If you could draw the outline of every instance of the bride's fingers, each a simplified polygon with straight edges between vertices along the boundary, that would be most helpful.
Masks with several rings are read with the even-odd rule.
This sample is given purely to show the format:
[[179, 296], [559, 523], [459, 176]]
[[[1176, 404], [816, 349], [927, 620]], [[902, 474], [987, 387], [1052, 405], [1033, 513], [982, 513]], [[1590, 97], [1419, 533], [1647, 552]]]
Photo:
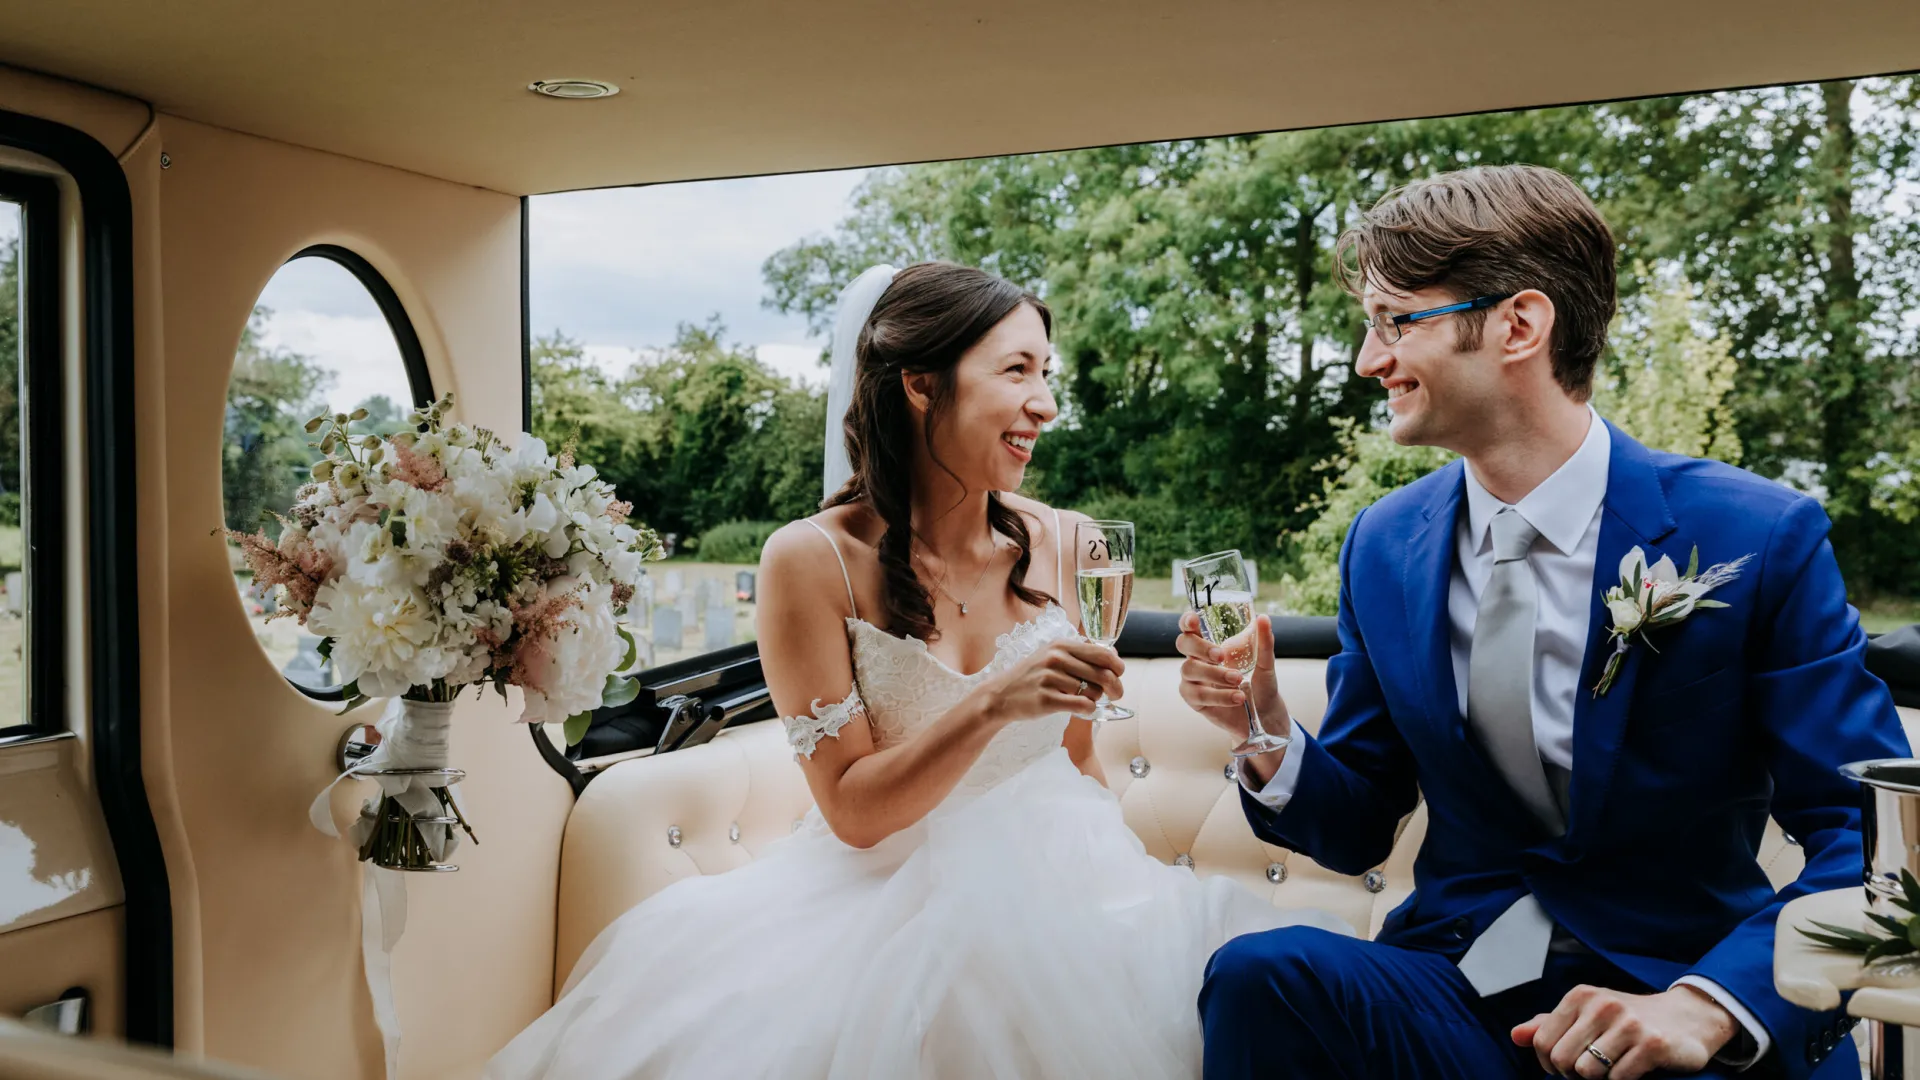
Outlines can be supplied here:
[[1113, 698], [1121, 697], [1125, 689], [1118, 675], [1109, 669], [1084, 662], [1075, 657], [1061, 657], [1052, 668], [1066, 677], [1070, 687], [1084, 681], [1091, 690], [1098, 690]]
[[1086, 664], [1111, 671], [1116, 677], [1124, 673], [1125, 664], [1116, 651], [1109, 647], [1086, 641], [1072, 640], [1060, 641], [1061, 652], [1067, 656]]

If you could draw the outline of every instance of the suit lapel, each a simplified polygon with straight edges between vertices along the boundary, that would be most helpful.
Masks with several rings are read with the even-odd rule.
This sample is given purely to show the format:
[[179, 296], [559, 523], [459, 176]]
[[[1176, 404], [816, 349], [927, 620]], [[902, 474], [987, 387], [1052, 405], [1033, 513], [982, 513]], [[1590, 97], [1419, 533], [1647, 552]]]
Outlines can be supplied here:
[[1571, 820], [1566, 840], [1576, 847], [1596, 826], [1624, 736], [1644, 649], [1636, 647], [1624, 660], [1614, 682], [1605, 695], [1596, 697], [1593, 691], [1612, 647], [1608, 631], [1610, 622], [1601, 597], [1617, 580], [1620, 561], [1633, 547], [1642, 547], [1649, 562], [1657, 561], [1663, 553], [1656, 545], [1676, 528], [1659, 472], [1646, 448], [1609, 423], [1611, 445], [1607, 490], [1604, 498], [1590, 602], [1589, 626], [1581, 679], [1575, 698]]
[[1454, 559], [1456, 518], [1464, 495], [1463, 465], [1456, 460], [1445, 468], [1452, 474], [1436, 487], [1436, 494], [1422, 510], [1425, 520], [1407, 545], [1403, 590], [1415, 664], [1410, 665], [1419, 678], [1428, 716], [1434, 725], [1450, 733], [1462, 725], [1452, 663], [1447, 600]]

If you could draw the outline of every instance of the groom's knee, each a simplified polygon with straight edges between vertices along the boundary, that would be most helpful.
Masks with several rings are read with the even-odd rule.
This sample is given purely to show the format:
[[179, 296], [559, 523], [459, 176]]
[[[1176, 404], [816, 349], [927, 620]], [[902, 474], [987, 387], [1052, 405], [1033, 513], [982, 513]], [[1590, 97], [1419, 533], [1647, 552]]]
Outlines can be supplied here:
[[1203, 1011], [1209, 999], [1228, 1000], [1244, 1003], [1255, 1001], [1284, 1001], [1292, 1012], [1334, 996], [1333, 981], [1337, 980], [1357, 940], [1312, 927], [1301, 926], [1283, 928], [1231, 939], [1214, 954], [1207, 967], [1201, 997]]

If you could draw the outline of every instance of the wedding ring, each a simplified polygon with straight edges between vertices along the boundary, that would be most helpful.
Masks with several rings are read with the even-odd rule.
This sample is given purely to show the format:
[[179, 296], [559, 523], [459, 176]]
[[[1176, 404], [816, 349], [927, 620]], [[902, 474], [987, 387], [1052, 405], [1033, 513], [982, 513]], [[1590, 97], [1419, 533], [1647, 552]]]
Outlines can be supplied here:
[[1586, 1048], [1585, 1052], [1599, 1061], [1610, 1071], [1614, 1065], [1614, 1061], [1606, 1054], [1598, 1049], [1596, 1045], [1590, 1043]]
[[1079, 679], [1078, 686], [1076, 692], [1077, 696], [1086, 696], [1088, 690], [1090, 685], [1085, 679]]

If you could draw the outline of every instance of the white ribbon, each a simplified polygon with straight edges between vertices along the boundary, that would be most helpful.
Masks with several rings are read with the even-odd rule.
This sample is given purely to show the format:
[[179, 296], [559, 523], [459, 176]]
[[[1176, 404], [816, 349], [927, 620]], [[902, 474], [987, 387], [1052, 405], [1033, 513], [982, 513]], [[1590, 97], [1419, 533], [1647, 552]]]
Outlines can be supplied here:
[[[310, 806], [309, 820], [324, 835], [340, 838], [331, 813], [331, 792], [341, 781], [373, 771], [409, 768], [447, 769], [452, 704], [395, 698], [376, 727], [382, 738], [371, 753], [345, 770], [320, 792]], [[404, 932], [407, 919], [407, 899], [403, 873], [368, 865], [364, 869], [362, 895], [362, 940], [363, 964], [378, 1027], [383, 1039], [387, 1080], [397, 1077], [401, 1034], [391, 981], [391, 954]], [[368, 776], [413, 816], [448, 816], [431, 788], [445, 785], [445, 777], [428, 774]], [[419, 823], [416, 827], [437, 861], [444, 861], [458, 845], [453, 825]], [[365, 800], [350, 833], [356, 850], [363, 845], [377, 823], [378, 800]]]

